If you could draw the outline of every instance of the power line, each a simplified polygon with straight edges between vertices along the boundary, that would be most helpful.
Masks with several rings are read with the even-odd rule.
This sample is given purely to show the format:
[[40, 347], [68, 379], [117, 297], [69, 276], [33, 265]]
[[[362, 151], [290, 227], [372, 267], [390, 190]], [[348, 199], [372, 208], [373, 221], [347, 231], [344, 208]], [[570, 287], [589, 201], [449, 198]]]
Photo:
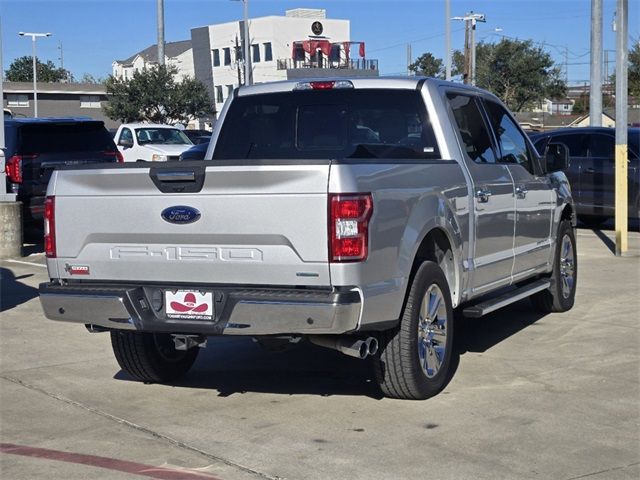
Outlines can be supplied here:
[[[386, 50], [402, 46], [406, 46], [407, 43], [413, 43], [422, 41], [436, 38], [444, 36], [446, 32], [443, 32], [430, 36], [423, 37], [407, 40], [401, 43], [390, 45], [383, 47], [375, 49], [370, 49], [368, 53], [372, 53]], [[464, 28], [454, 29], [453, 32], [458, 32], [464, 30]]]

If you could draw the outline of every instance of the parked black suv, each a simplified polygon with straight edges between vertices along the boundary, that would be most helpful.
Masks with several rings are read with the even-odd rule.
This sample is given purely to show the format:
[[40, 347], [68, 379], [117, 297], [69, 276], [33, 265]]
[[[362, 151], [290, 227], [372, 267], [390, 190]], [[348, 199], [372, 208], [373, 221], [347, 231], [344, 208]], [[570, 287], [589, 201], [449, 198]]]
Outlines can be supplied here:
[[123, 162], [122, 157], [102, 121], [80, 118], [25, 118], [17, 119], [5, 119], [5, 151], [7, 182], [7, 192], [17, 193], [17, 200], [23, 202], [23, 214], [25, 226], [42, 227], [44, 204], [48, 182], [54, 169], [60, 166], [104, 162]]
[[[565, 173], [572, 187], [572, 193], [578, 215], [585, 224], [597, 226], [615, 215], [615, 128], [587, 127], [585, 128], [566, 128], [533, 135], [531, 139], [540, 154], [544, 156], [548, 144], [564, 144], [569, 150], [569, 163]], [[640, 217], [640, 128], [628, 128], [628, 218], [636, 219]]]

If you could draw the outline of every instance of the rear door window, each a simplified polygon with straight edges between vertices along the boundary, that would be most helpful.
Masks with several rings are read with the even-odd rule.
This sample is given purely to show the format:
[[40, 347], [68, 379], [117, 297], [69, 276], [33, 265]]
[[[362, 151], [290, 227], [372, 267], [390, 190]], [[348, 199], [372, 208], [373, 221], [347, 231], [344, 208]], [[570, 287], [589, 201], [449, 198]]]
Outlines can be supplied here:
[[74, 152], [113, 151], [114, 147], [113, 140], [101, 122], [82, 122], [84, 123], [54, 124], [41, 124], [23, 125], [20, 129], [20, 154], [40, 154]]
[[595, 134], [589, 135], [589, 156], [593, 158], [604, 158], [609, 159], [614, 158], [615, 146], [615, 138], [609, 135]]
[[343, 89], [338, 90], [299, 91], [243, 96], [234, 99], [230, 106], [216, 144], [213, 159], [286, 159], [401, 158], [413, 159], [440, 158], [438, 147], [419, 92], [412, 90]]
[[447, 95], [460, 135], [466, 153], [470, 159], [479, 164], [496, 164], [496, 155], [493, 148], [490, 136], [480, 109], [475, 98], [467, 95], [451, 93]]

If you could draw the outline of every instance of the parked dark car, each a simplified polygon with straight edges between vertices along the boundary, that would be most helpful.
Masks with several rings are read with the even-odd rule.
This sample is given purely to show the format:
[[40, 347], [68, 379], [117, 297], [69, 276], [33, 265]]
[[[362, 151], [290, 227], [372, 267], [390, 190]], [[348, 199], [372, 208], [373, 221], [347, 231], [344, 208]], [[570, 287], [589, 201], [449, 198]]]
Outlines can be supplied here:
[[[549, 144], [564, 144], [569, 152], [569, 163], [565, 172], [572, 187], [572, 192], [579, 218], [586, 224], [596, 226], [615, 215], [615, 128], [587, 127], [585, 128], [566, 128], [547, 132], [533, 136], [531, 139], [540, 154], [545, 155]], [[629, 218], [635, 219], [640, 217], [640, 128], [628, 128], [628, 206]]]
[[200, 129], [186, 129], [182, 132], [196, 145], [203, 143], [208, 144], [212, 133], [206, 130]]
[[197, 144], [182, 153], [179, 158], [180, 161], [197, 160], [204, 160], [206, 152], [208, 148], [209, 144], [208, 142], [204, 143]]
[[122, 161], [122, 157], [118, 151], [112, 138], [102, 122], [83, 118], [22, 118], [5, 120], [6, 165], [5, 170], [7, 177], [7, 191], [17, 194], [17, 200], [23, 202], [23, 218], [26, 226], [42, 227], [44, 204], [48, 182], [54, 169], [61, 166], [106, 162], [114, 163]]

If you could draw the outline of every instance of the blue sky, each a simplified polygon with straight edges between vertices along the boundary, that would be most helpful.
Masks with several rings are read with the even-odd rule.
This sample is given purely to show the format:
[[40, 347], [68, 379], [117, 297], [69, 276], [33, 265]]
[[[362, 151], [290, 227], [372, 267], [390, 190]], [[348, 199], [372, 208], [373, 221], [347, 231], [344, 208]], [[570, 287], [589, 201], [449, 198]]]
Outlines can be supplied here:
[[[64, 65], [79, 79], [85, 72], [101, 78], [111, 73], [111, 62], [115, 59], [122, 59], [154, 43], [156, 39], [156, 0], [2, 0], [0, 4], [4, 70], [15, 57], [31, 54], [30, 41], [17, 35], [18, 31], [50, 31], [54, 37], [38, 40], [38, 58], [59, 63], [59, 41], [63, 45]], [[367, 45], [367, 57], [379, 59], [382, 74], [400, 74], [406, 72], [406, 44], [411, 43], [414, 58], [427, 50], [442, 58], [444, 50], [444, 0], [354, 0], [294, 1], [250, 0], [250, 16], [281, 15], [286, 9], [301, 7], [327, 9], [327, 17], [350, 19], [352, 40], [364, 40]], [[498, 41], [500, 35], [546, 43], [549, 51], [558, 62], [564, 62], [564, 47], [569, 48], [569, 79], [573, 82], [583, 82], [589, 79], [589, 54], [590, 0], [452, 0], [452, 16], [461, 15], [470, 10], [486, 14], [487, 24], [479, 24], [477, 38], [486, 41]], [[236, 20], [242, 17], [242, 3], [229, 0], [165, 0], [166, 41], [189, 39], [191, 27]], [[604, 49], [615, 49], [615, 34], [611, 28], [616, 0], [603, 0], [603, 14]], [[629, 0], [629, 35], [640, 41], [640, 0]], [[462, 22], [452, 22], [452, 47], [460, 50], [463, 45]], [[612, 51], [610, 69], [614, 68]]]

